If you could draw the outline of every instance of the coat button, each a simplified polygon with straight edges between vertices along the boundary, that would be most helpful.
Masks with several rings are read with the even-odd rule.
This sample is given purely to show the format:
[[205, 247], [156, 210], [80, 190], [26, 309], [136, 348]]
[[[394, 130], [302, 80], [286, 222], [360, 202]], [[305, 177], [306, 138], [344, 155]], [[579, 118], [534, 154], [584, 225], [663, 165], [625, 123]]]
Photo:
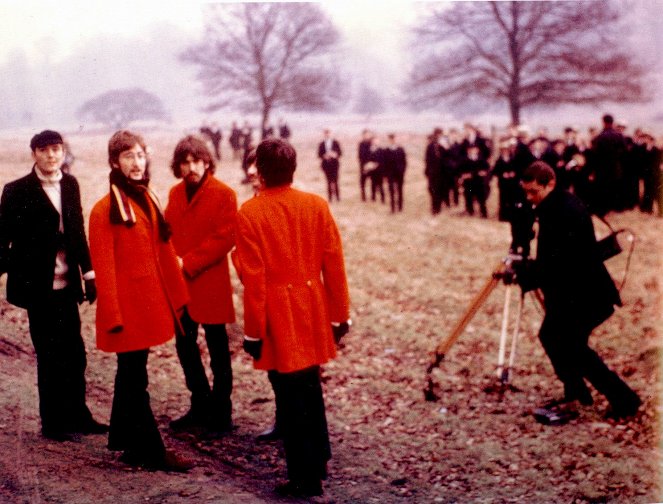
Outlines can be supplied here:
[[293, 288], [292, 284], [288, 284], [287, 287], [288, 289], [292, 289]]
[[306, 282], [307, 286], [311, 287], [312, 283], [311, 280], [309, 280]]

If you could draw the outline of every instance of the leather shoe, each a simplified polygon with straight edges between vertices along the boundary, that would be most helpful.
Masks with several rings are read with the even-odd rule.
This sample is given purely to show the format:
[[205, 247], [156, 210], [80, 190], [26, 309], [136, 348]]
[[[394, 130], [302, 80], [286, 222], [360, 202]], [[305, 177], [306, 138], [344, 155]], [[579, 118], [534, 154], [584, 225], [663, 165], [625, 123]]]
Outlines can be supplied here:
[[171, 450], [165, 450], [163, 456], [156, 459], [145, 459], [134, 454], [126, 451], [121, 455], [119, 460], [129, 465], [136, 467], [142, 467], [148, 470], [157, 470], [169, 472], [186, 472], [194, 467], [194, 463]]
[[54, 441], [62, 442], [67, 441], [74, 441], [74, 437], [70, 433], [62, 431], [46, 429], [42, 429], [42, 436], [47, 439]]
[[281, 439], [282, 435], [280, 431], [276, 425], [274, 425], [265, 430], [256, 436], [256, 441], [261, 442], [273, 441]]
[[605, 413], [604, 418], [614, 420], [616, 421], [628, 419], [636, 415], [637, 412], [642, 403], [639, 397], [635, 396], [633, 399], [622, 404], [618, 405], [612, 405], [609, 410]]
[[320, 481], [306, 482], [297, 482], [289, 481], [286, 483], [277, 485], [275, 489], [276, 493], [281, 496], [288, 497], [303, 498], [319, 496], [323, 495], [322, 483]]
[[183, 431], [191, 429], [196, 429], [205, 428], [209, 423], [209, 416], [201, 414], [191, 408], [188, 412], [181, 417], [170, 422], [170, 428], [175, 431]]
[[98, 422], [92, 418], [89, 419], [76, 428], [74, 432], [79, 433], [84, 435], [97, 434], [103, 434], [109, 432], [109, 425]]

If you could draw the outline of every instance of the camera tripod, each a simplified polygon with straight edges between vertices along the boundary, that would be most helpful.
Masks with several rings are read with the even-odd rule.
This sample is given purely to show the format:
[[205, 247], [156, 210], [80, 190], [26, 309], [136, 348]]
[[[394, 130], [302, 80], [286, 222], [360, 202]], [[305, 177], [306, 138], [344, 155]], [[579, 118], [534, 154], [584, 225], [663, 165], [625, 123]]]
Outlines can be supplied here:
[[[522, 261], [522, 255], [509, 255], [498, 264], [489, 279], [472, 301], [447, 338], [436, 347], [433, 360], [427, 369], [427, 385], [424, 391], [426, 401], [435, 401], [439, 398], [435, 391], [435, 385], [432, 379], [432, 371], [439, 367], [449, 350], [458, 339], [466, 327], [497, 286], [502, 282], [506, 286], [502, 317], [496, 374], [501, 386], [501, 390], [505, 389], [508, 384], [510, 371], [513, 367], [515, 360], [517, 344], [519, 336], [521, 318], [524, 302], [524, 293], [521, 289], [515, 319], [513, 326], [508, 363], [505, 366], [506, 350], [509, 325], [512, 290], [516, 287], [515, 278], [514, 263]], [[539, 291], [535, 291], [537, 300], [542, 303]]]

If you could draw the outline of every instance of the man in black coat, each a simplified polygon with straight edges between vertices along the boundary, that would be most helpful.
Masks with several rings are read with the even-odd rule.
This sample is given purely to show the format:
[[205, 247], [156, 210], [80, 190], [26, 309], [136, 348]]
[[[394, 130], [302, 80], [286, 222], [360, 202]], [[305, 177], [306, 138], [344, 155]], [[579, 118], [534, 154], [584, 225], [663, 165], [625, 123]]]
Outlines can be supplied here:
[[359, 176], [361, 199], [362, 201], [366, 201], [366, 192], [365, 188], [366, 182], [369, 177], [369, 169], [367, 169], [367, 165], [371, 160], [372, 154], [371, 149], [374, 137], [373, 133], [367, 129], [362, 130], [362, 138], [358, 146]]
[[[34, 165], [30, 174], [5, 185], [0, 202], [0, 274], [7, 272], [7, 302], [27, 309], [31, 336], [37, 359], [39, 404], [43, 436], [59, 441], [70, 440], [73, 433], [89, 434], [106, 432], [108, 427], [94, 420], [85, 402], [86, 384], [84, 375], [86, 366], [86, 353], [80, 330], [81, 326], [77, 304], [86, 299], [91, 303], [96, 300], [96, 291], [85, 231], [78, 183], [74, 177], [60, 171], [65, 155], [62, 138], [57, 132], [46, 130], [34, 136], [30, 143]], [[85, 293], [82, 288], [81, 276], [85, 283]]]
[[401, 212], [403, 207], [403, 190], [404, 176], [407, 165], [406, 154], [402, 146], [398, 145], [395, 139], [395, 135], [392, 133], [388, 135], [389, 144], [384, 150], [383, 156], [384, 164], [384, 168], [389, 190], [391, 210], [392, 213]]
[[443, 180], [442, 161], [443, 149], [439, 141], [443, 131], [439, 128], [435, 128], [433, 132], [429, 137], [429, 142], [425, 151], [425, 169], [424, 173], [428, 181], [428, 190], [431, 197], [431, 211], [433, 215], [440, 213], [443, 199]]
[[470, 215], [474, 215], [474, 202], [478, 202], [480, 213], [482, 218], [487, 218], [487, 208], [486, 204], [489, 194], [490, 167], [487, 159], [481, 157], [479, 146], [473, 145], [469, 145], [467, 152], [467, 156], [461, 163], [460, 169], [466, 212]]
[[329, 129], [324, 129], [324, 137], [318, 148], [318, 156], [321, 160], [321, 167], [326, 176], [328, 197], [330, 203], [335, 195], [337, 201], [340, 201], [340, 196], [338, 184], [339, 160], [342, 154], [341, 148], [339, 142], [331, 137], [331, 133]]
[[603, 116], [603, 129], [592, 142], [592, 166], [594, 173], [595, 196], [592, 211], [601, 217], [610, 211], [621, 209], [620, 195], [622, 190], [623, 168], [623, 161], [626, 150], [626, 142], [622, 134], [613, 127], [615, 121], [611, 115], [607, 114]]
[[519, 282], [524, 291], [540, 287], [544, 297], [545, 316], [539, 334], [540, 340], [564, 388], [563, 403], [578, 401], [586, 405], [594, 403], [591, 393], [585, 382], [585, 378], [601, 393], [605, 395], [611, 406], [608, 415], [616, 419], [629, 417], [635, 414], [641, 402], [637, 394], [614, 372], [609, 369], [596, 352], [587, 346], [591, 331], [612, 315], [615, 305], [621, 305], [619, 294], [600, 257], [591, 217], [583, 203], [572, 194], [556, 188], [555, 172], [545, 162], [535, 162], [523, 173], [523, 188], [528, 201], [534, 205], [539, 225], [537, 255], [531, 267], [519, 272]]

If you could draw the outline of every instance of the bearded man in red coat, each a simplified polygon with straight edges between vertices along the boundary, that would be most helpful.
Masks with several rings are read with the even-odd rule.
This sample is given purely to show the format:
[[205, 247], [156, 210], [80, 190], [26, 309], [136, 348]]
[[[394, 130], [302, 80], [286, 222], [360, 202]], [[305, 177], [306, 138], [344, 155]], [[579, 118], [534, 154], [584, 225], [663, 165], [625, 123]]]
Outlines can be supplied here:
[[[171, 422], [173, 430], [206, 429], [214, 433], [223, 433], [232, 430], [232, 373], [228, 339], [225, 324], [235, 322], [235, 317], [227, 256], [235, 244], [235, 222], [237, 207], [235, 191], [214, 177], [215, 163], [204, 141], [194, 136], [187, 136], [176, 145], [171, 166], [174, 176], [183, 180], [171, 189], [165, 216], [172, 229], [172, 241], [179, 259], [190, 296], [190, 300], [180, 320], [184, 333], [176, 335], [176, 348], [191, 395], [191, 408], [184, 416]], [[197, 339], [200, 324], [204, 328], [214, 382], [210, 388], [201, 357]]]

